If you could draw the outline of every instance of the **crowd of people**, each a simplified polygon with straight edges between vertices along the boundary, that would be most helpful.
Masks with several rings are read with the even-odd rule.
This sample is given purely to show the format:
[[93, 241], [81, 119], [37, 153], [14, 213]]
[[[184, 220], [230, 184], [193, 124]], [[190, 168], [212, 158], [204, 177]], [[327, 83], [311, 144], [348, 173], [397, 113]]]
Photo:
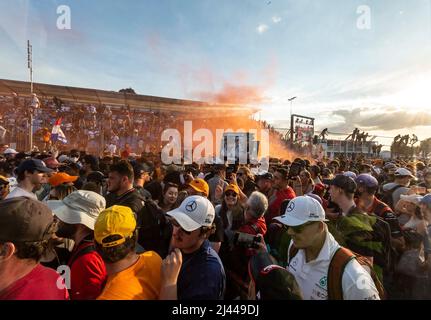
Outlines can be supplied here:
[[25, 149], [29, 130], [29, 112], [33, 112], [34, 144], [41, 151], [50, 150], [50, 131], [57, 120], [61, 118], [61, 127], [68, 141], [67, 146], [71, 148], [76, 148], [92, 153], [99, 154], [105, 150], [115, 153], [126, 143], [130, 145], [134, 152], [138, 154], [144, 152], [158, 152], [160, 147], [160, 138], [163, 126], [174, 128], [184, 120], [181, 116], [172, 112], [152, 111], [141, 109], [133, 109], [128, 106], [119, 107], [106, 105], [85, 104], [76, 102], [66, 102], [54, 97], [53, 99], [34, 96], [30, 97], [20, 97], [16, 95], [10, 96], [0, 96], [0, 124], [5, 130], [5, 134], [2, 139], [4, 143], [15, 141], [20, 149]]
[[[431, 164], [426, 161], [394, 159], [388, 162], [378, 159], [338, 159], [315, 162], [299, 158], [288, 160], [270, 159], [269, 170], [263, 171], [254, 165], [224, 164], [163, 165], [157, 155], [146, 153], [141, 156], [105, 156], [100, 158], [77, 149], [55, 154], [41, 152], [25, 153], [3, 146], [0, 151], [0, 299], [145, 300], [169, 299], [188, 300], [267, 300], [280, 299], [333, 300], [428, 299], [431, 295]], [[71, 271], [61, 275], [56, 271], [66, 266]]]

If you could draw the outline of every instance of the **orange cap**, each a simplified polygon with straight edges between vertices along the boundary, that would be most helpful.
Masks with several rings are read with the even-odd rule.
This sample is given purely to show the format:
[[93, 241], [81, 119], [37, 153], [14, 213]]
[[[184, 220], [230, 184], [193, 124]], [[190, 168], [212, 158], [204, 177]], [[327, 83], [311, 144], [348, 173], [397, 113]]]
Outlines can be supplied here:
[[224, 191], [225, 193], [229, 191], [234, 191], [238, 196], [240, 192], [239, 193], [239, 188], [238, 186], [233, 184], [229, 184], [225, 189]]
[[205, 180], [198, 178], [199, 179], [195, 179], [189, 183], [190, 188], [191, 187], [198, 192], [204, 193], [207, 198], [209, 195], [209, 186], [207, 182]]
[[49, 182], [53, 187], [55, 187], [64, 183], [73, 182], [75, 182], [78, 178], [78, 176], [71, 176], [66, 173], [62, 172], [59, 172], [50, 177]]

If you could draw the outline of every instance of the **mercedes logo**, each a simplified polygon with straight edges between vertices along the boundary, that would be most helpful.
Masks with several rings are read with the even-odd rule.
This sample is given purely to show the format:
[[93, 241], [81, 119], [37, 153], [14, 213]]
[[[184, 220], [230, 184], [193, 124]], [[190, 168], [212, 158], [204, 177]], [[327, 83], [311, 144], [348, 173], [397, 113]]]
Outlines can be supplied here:
[[294, 209], [295, 205], [295, 204], [294, 202], [290, 202], [287, 207], [286, 211], [289, 212], [290, 212]]
[[193, 201], [188, 202], [185, 207], [186, 211], [191, 212], [193, 212], [195, 209], [196, 211], [197, 205], [196, 201], [192, 200]]

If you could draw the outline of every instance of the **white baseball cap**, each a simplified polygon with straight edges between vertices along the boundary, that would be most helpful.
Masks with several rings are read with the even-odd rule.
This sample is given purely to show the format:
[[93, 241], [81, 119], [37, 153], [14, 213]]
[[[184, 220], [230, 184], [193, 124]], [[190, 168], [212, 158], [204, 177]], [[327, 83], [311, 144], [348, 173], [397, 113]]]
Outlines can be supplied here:
[[408, 202], [412, 203], [416, 205], [419, 205], [420, 202], [423, 198], [423, 196], [415, 195], [417, 194], [406, 195], [402, 194], [401, 196], [400, 194], [400, 199], [405, 201]]
[[325, 212], [321, 204], [315, 199], [311, 197], [307, 196], [298, 196], [290, 201], [286, 209], [285, 213], [281, 216], [274, 218], [276, 220], [287, 226], [299, 226], [311, 221], [328, 221], [325, 217]]
[[395, 174], [394, 172], [395, 177], [400, 176], [410, 176], [411, 178], [415, 178], [410, 171], [404, 168], [398, 168], [395, 172]]
[[165, 213], [175, 219], [182, 228], [186, 231], [191, 232], [198, 229], [203, 226], [210, 227], [214, 221], [215, 213], [214, 207], [208, 199], [201, 196], [190, 196], [183, 200], [179, 208]]
[[4, 154], [16, 154], [18, 153], [15, 149], [11, 148], [6, 149], [3, 153]]

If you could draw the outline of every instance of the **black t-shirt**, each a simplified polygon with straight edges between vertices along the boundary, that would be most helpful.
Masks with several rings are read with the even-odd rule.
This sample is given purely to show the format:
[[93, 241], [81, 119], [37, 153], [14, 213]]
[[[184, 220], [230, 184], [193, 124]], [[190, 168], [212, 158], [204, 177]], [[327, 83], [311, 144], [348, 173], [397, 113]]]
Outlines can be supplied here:
[[222, 219], [219, 215], [216, 214], [214, 220], [214, 224], [215, 222], [216, 229], [215, 233], [210, 236], [209, 239], [210, 242], [223, 242], [224, 236], [224, 231]]

